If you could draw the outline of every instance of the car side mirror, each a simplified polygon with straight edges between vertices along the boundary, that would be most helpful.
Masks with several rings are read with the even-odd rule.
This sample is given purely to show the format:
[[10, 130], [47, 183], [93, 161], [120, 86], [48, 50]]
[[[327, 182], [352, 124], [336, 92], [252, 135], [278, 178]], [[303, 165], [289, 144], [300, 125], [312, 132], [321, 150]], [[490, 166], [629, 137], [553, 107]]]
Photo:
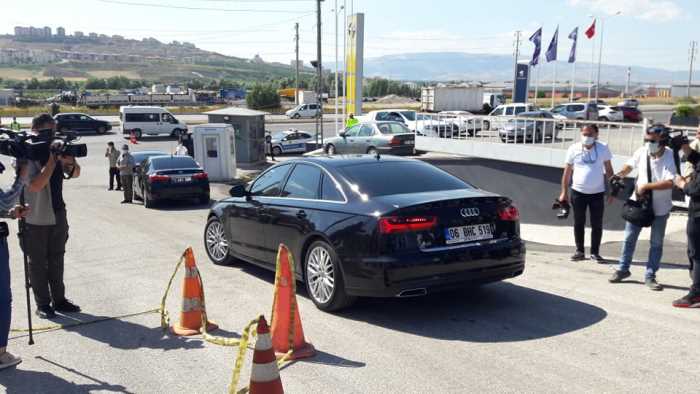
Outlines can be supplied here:
[[340, 131], [339, 136], [344, 138], [346, 137], [346, 133], [345, 132], [341, 132]]
[[229, 191], [230, 196], [236, 198], [248, 197], [249, 195], [244, 185], [234, 185]]

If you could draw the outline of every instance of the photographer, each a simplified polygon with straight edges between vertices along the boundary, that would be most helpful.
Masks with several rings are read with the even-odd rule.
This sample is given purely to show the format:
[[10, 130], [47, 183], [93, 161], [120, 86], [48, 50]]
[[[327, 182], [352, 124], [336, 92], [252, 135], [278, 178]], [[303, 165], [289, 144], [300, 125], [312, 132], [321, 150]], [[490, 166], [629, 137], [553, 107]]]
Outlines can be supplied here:
[[[687, 235], [688, 241], [687, 251], [689, 260], [692, 283], [689, 293], [683, 297], [673, 302], [673, 307], [692, 308], [696, 308], [700, 307], [700, 153], [690, 145], [682, 135], [674, 139], [671, 144], [680, 145], [685, 157], [687, 163], [693, 166], [693, 172], [684, 177], [679, 175], [675, 180], [675, 185], [681, 189], [690, 199], [688, 212]], [[693, 143], [697, 143], [697, 138]]]
[[[669, 142], [669, 129], [661, 124], [654, 124], [646, 132], [644, 141], [645, 145], [637, 150], [633, 156], [616, 176], [623, 178], [637, 168], [638, 173], [635, 190], [631, 199], [638, 201], [651, 199], [654, 219], [651, 225], [651, 238], [645, 277], [645, 284], [650, 290], [659, 291], [664, 288], [656, 281], [656, 273], [659, 268], [662, 255], [667, 221], [672, 207], [672, 190], [674, 178], [677, 172], [672, 150], [666, 146]], [[625, 232], [621, 256], [618, 268], [609, 280], [610, 283], [618, 283], [631, 275], [629, 270], [634, 254], [638, 238], [642, 227], [627, 221], [625, 227]]]
[[599, 263], [605, 263], [599, 252], [603, 231], [602, 227], [604, 208], [606, 178], [610, 178], [614, 173], [611, 165], [612, 155], [607, 145], [601, 142], [597, 141], [599, 132], [597, 125], [585, 125], [581, 130], [581, 141], [570, 146], [567, 152], [564, 172], [561, 183], [561, 193], [558, 200], [560, 204], [567, 204], [569, 187], [571, 184], [571, 202], [574, 214], [574, 231], [576, 246], [576, 253], [571, 257], [571, 261], [580, 261], [585, 259], [585, 251], [584, 246], [587, 209], [590, 213], [591, 229], [591, 259]]
[[[63, 199], [63, 178], [78, 178], [81, 170], [74, 157], [58, 155], [52, 152], [62, 146], [62, 141], [52, 142], [52, 151], [45, 160], [33, 160], [28, 162], [28, 176], [30, 181], [25, 193], [26, 202], [32, 209], [26, 218], [25, 234], [27, 242], [23, 246], [29, 260], [31, 282], [37, 308], [36, 314], [41, 318], [53, 318], [56, 311], [67, 313], [79, 312], [80, 308], [65, 298], [65, 289], [63, 281], [65, 246], [68, 239], [68, 223], [65, 203]], [[32, 135], [44, 138], [54, 138], [56, 123], [49, 114], [40, 114], [32, 120]]]
[[[11, 304], [12, 300], [10, 283], [9, 251], [8, 249], [7, 238], [9, 231], [6, 223], [2, 222], [0, 228], [0, 269], [0, 370], [19, 364], [22, 358], [17, 357], [6, 351], [7, 346], [11, 320]], [[30, 209], [20, 206], [14, 206], [26, 182], [27, 166], [19, 166], [20, 170], [19, 175], [15, 179], [14, 183], [9, 191], [5, 192], [0, 189], [0, 218], [10, 218], [14, 219], [25, 217]], [[0, 163], [0, 172], [4, 167]]]

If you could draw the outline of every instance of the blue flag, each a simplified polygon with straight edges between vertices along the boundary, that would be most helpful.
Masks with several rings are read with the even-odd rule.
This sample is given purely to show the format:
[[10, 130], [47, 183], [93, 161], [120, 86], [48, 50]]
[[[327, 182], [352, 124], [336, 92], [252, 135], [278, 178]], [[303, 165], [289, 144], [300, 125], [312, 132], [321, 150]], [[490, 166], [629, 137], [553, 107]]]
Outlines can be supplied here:
[[535, 46], [534, 50], [530, 64], [531, 66], [535, 66], [539, 63], [541, 51], [542, 32], [542, 28], [539, 28], [529, 39]]
[[577, 42], [578, 32], [578, 27], [577, 27], [569, 34], [568, 38], [572, 40], [573, 40], [572, 48], [571, 49], [568, 62], [571, 63], [575, 63], [576, 61]]
[[557, 59], [558, 34], [558, 25], [545, 55], [547, 62], [556, 61]]

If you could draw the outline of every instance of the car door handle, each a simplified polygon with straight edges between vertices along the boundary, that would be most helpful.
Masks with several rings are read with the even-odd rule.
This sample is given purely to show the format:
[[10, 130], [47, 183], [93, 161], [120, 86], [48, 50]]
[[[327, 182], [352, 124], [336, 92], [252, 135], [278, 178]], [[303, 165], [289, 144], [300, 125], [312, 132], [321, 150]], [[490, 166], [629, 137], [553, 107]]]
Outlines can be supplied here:
[[299, 210], [296, 215], [298, 219], [305, 219], [307, 216], [306, 212], [303, 210]]

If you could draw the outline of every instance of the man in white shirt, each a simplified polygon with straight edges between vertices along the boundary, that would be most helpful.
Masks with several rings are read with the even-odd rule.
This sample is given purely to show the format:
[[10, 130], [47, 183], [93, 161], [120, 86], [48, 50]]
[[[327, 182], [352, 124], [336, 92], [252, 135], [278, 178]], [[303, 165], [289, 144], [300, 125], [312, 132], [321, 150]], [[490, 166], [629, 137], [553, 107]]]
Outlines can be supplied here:
[[[652, 202], [655, 219], [651, 227], [650, 248], [646, 268], [645, 283], [648, 288], [657, 292], [664, 288], [656, 281], [656, 275], [662, 257], [666, 226], [672, 207], [672, 190], [674, 177], [677, 173], [672, 150], [665, 146], [669, 138], [669, 131], [664, 125], [652, 125], [645, 134], [645, 145], [637, 150], [617, 176], [624, 177], [634, 170], [638, 171], [635, 192], [631, 198], [635, 200], [652, 197]], [[625, 229], [625, 234], [619, 266], [608, 282], [618, 283], [631, 275], [629, 270], [638, 238], [642, 228], [627, 221]], [[648, 181], [647, 162], [651, 165], [651, 179]]]
[[607, 145], [597, 140], [599, 131], [596, 125], [586, 125], [581, 130], [581, 141], [570, 146], [567, 152], [564, 172], [562, 176], [560, 202], [569, 201], [569, 186], [571, 186], [571, 203], [574, 215], [574, 231], [576, 246], [576, 253], [571, 257], [571, 261], [580, 261], [586, 258], [584, 249], [586, 217], [586, 212], [590, 211], [591, 231], [591, 259], [599, 263], [605, 263], [599, 252], [603, 229], [602, 228], [606, 182], [613, 174], [613, 169], [611, 163], [612, 155]]
[[186, 146], [184, 144], [184, 140], [182, 136], [180, 136], [178, 140], [178, 144], [175, 149], [173, 153], [173, 155], [178, 156], [184, 156], [188, 155], [188, 150]]

